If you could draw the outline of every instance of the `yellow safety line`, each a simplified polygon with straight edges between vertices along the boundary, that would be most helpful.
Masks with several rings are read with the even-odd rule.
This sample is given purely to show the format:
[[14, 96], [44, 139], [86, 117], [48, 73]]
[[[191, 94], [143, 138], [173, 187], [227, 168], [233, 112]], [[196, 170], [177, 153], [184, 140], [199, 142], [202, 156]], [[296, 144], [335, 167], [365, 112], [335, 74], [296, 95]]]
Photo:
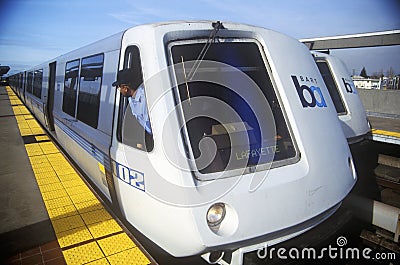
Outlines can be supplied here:
[[15, 94], [10, 87], [6, 87], [18, 125], [22, 136], [34, 136], [37, 142], [25, 144], [26, 151], [28, 156], [58, 241], [67, 264], [112, 264], [151, 264], [149, 260], [117, 223], [93, 194], [56, 146], [49, 139], [42, 128]]
[[382, 130], [376, 129], [372, 129], [372, 133], [374, 134], [388, 136], [398, 138], [400, 138], [400, 133], [398, 132], [394, 132]]

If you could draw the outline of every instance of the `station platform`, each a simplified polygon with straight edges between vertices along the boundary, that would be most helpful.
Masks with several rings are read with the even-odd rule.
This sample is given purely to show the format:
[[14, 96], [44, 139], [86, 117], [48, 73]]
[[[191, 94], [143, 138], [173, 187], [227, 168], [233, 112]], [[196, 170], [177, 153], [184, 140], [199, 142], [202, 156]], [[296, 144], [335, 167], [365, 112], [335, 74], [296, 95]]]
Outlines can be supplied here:
[[400, 119], [390, 117], [374, 116], [367, 116], [370, 122], [372, 127], [372, 133], [371, 140], [387, 143], [393, 144], [400, 145]]
[[156, 264], [155, 260], [149, 255], [135, 238], [125, 229], [123, 225], [108, 209], [86, 184], [79, 174], [64, 156], [24, 105], [9, 87], [0, 87], [0, 234], [0, 264], [151, 264]]

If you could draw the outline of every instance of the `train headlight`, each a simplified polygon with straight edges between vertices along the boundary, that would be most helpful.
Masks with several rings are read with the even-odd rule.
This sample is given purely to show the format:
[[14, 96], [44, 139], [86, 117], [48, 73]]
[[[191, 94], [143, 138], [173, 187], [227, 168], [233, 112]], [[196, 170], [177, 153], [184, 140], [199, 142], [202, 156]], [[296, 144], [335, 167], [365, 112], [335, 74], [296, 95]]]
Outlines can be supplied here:
[[216, 227], [221, 224], [221, 223], [224, 219], [226, 214], [226, 210], [225, 205], [224, 203], [216, 203], [209, 208], [207, 212], [207, 222], [210, 227]]

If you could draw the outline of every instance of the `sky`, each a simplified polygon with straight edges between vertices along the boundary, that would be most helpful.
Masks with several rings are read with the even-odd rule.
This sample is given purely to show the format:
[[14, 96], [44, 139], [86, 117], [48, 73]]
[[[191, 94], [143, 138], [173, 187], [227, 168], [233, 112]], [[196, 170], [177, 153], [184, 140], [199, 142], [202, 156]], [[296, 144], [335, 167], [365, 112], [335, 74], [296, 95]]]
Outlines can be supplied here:
[[[217, 20], [244, 23], [271, 29], [299, 39], [400, 29], [400, 0], [253, 0], [201, 0], [193, 1], [169, 0], [165, 1], [147, 0], [8, 0], [0, 0], [0, 65], [7, 65], [11, 67], [10, 74], [26, 69], [88, 44], [122, 31], [133, 26], [147, 23], [177, 20]], [[343, 60], [351, 74], [359, 74], [364, 66], [369, 75], [381, 71], [386, 72], [391, 66], [396, 74], [400, 74], [400, 46], [381, 47], [339, 50], [334, 50], [330, 53]]]

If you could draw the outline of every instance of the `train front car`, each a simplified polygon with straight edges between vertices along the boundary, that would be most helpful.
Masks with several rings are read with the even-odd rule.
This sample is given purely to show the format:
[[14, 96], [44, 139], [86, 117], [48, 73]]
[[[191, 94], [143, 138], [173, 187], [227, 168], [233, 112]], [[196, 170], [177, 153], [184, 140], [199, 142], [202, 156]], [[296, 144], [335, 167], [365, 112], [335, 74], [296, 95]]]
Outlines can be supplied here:
[[371, 130], [371, 128], [367, 118], [365, 110], [351, 77], [346, 67], [342, 61], [336, 57], [323, 53], [313, 51], [312, 53], [330, 94], [341, 122], [343, 131], [350, 145], [351, 144], [356, 144], [366, 139]]
[[[146, 96], [149, 122], [137, 122], [124, 98], [118, 96], [114, 120], [115, 128], [111, 154], [113, 160], [115, 193], [122, 213], [137, 229], [169, 253], [177, 257], [201, 255], [209, 262], [216, 262], [227, 252], [232, 253], [230, 264], [242, 263], [242, 254], [292, 238], [319, 224], [335, 212], [356, 181], [352, 158], [332, 101], [322, 78], [308, 49], [296, 40], [271, 30], [232, 23], [184, 22], [138, 26], [125, 32], [122, 42], [120, 69], [129, 69]], [[142, 131], [142, 142], [137, 142], [132, 135], [137, 131]]]

